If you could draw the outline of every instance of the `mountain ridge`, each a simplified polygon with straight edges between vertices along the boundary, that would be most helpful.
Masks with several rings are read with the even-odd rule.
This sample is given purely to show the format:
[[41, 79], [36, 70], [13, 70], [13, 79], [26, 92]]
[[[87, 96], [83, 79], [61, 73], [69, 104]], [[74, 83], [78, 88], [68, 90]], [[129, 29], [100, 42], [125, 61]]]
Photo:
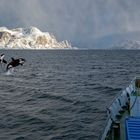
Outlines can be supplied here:
[[[112, 49], [114, 46], [115, 50], [118, 46], [119, 48], [120, 49], [119, 45], [123, 44], [127, 43], [126, 44], [130, 42], [132, 45], [132, 42], [139, 42], [140, 40], [140, 32], [138, 31], [134, 32], [132, 32], [113, 34], [105, 36], [102, 37], [97, 39], [93, 40], [93, 44], [94, 48], [103, 49]], [[122, 49], [127, 49], [127, 47], [126, 47]], [[132, 48], [133, 50], [133, 45]]]
[[3, 49], [72, 49], [72, 47], [67, 40], [63, 41], [60, 42], [56, 40], [55, 36], [51, 34], [48, 32], [43, 32], [38, 29], [38, 28], [32, 26], [28, 28], [21, 28], [9, 29], [6, 27], [0, 27], [0, 48]]

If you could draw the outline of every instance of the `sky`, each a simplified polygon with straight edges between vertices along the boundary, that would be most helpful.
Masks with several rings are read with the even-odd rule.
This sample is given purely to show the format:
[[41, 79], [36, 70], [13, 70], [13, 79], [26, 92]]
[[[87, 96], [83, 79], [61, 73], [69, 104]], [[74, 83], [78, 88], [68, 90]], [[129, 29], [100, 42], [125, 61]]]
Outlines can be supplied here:
[[93, 40], [106, 36], [114, 34], [119, 34], [127, 32], [131, 32], [140, 31], [140, 0], [0, 0], [0, 26], [5, 26], [9, 28], [26, 27], [34, 26], [38, 28], [42, 31], [51, 33], [59, 40], [67, 40], [72, 43], [73, 46], [80, 47], [88, 47], [88, 45], [93, 43]]

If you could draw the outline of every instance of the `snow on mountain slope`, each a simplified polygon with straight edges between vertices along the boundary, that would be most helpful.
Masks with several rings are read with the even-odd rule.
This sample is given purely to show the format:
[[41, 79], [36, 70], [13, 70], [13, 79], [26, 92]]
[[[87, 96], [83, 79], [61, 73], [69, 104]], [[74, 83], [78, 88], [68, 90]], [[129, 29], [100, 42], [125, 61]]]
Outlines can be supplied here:
[[0, 27], [0, 48], [3, 49], [70, 49], [72, 48], [70, 44], [66, 41], [58, 42], [54, 36], [47, 32], [42, 32], [38, 29], [36, 27], [24, 28], [18, 28], [10, 30], [8, 28], [4, 27]]
[[111, 46], [110, 48], [113, 49], [120, 49], [133, 50], [140, 50], [140, 41], [136, 40], [124, 40], [126, 41], [122, 41], [118, 43]]

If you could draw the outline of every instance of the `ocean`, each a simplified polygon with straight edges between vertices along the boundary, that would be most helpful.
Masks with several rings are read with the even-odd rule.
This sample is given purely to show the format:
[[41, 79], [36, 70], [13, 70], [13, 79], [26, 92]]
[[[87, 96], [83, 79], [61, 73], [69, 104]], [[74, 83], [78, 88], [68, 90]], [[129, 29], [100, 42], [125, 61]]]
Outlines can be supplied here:
[[0, 140], [97, 140], [103, 130], [106, 120], [106, 109], [111, 103], [114, 98], [119, 94], [121, 90], [127, 86], [134, 77], [140, 75], [140, 51], [110, 50], [44, 50], [40, 51], [28, 50], [0, 50], [0, 53], [5, 53], [5, 59], [10, 62], [11, 57], [17, 58], [22, 57], [26, 59], [25, 65], [15, 68], [14, 73], [9, 75], [5, 73], [5, 65], [0, 66]]

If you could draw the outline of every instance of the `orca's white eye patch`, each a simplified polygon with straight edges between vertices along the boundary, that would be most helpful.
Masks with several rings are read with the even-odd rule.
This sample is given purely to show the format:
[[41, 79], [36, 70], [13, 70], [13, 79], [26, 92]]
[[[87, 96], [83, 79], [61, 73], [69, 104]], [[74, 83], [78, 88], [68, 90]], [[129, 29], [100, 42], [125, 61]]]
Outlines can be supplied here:
[[19, 63], [22, 64], [26, 61], [23, 59], [19, 59]]
[[23, 61], [21, 61], [18, 63], [22, 64], [25, 62]]

